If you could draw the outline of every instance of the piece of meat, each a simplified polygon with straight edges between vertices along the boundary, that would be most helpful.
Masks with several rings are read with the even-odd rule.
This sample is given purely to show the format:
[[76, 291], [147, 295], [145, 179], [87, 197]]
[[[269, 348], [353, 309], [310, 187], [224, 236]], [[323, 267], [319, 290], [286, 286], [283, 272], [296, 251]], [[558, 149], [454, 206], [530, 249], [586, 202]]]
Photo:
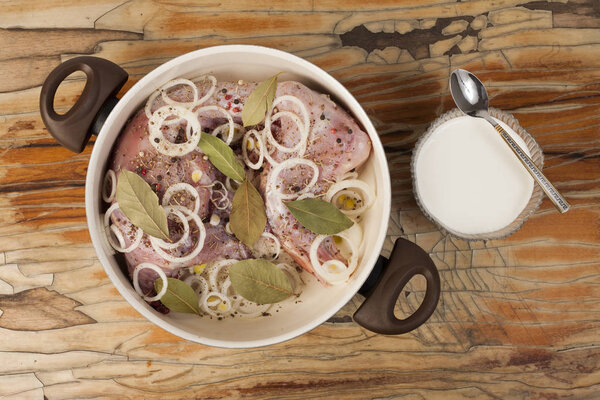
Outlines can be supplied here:
[[[371, 146], [369, 137], [346, 111], [339, 107], [327, 97], [316, 92], [297, 82], [284, 82], [278, 85], [276, 96], [292, 95], [300, 99], [307, 109], [311, 126], [306, 151], [303, 158], [314, 161], [319, 170], [318, 180], [309, 192], [318, 197], [326, 193], [327, 189], [344, 174], [362, 165], [369, 157]], [[293, 257], [295, 261], [307, 271], [314, 274], [309, 257], [309, 250], [316, 235], [298, 223], [277, 194], [272, 190], [268, 190], [267, 183], [273, 170], [272, 166], [267, 163], [261, 177], [261, 188], [266, 204], [267, 217], [273, 232], [279, 239], [284, 250]], [[283, 170], [278, 176], [277, 182], [282, 192], [290, 194], [305, 186], [312, 176], [312, 170], [302, 166], [291, 169]], [[289, 118], [283, 118], [279, 125], [274, 125], [272, 129], [275, 139], [287, 147], [295, 145], [298, 140], [298, 131]], [[319, 255], [322, 261], [341, 257], [333, 241], [327, 239], [320, 248]], [[284, 101], [277, 105], [278, 111], [291, 111], [301, 116], [299, 106], [291, 101]], [[278, 163], [294, 155], [287, 154], [275, 149], [271, 154]]]
[[[225, 178], [198, 150], [179, 157], [171, 157], [159, 154], [149, 140], [147, 112], [142, 108], [127, 125], [115, 145], [111, 167], [118, 177], [120, 169], [134, 171], [151, 185], [161, 201], [167, 187], [184, 181], [197, 189], [200, 202], [198, 214], [205, 222], [213, 213], [221, 216], [221, 223], [216, 226], [205, 223], [206, 239], [202, 251], [193, 259], [183, 263], [170, 263], [155, 253], [146, 234], [137, 249], [125, 255], [130, 273], [138, 263], [151, 262], [160, 266], [168, 276], [177, 277], [181, 268], [220, 259], [242, 259], [252, 257], [251, 251], [233, 236], [226, 233], [224, 228], [230, 209], [218, 210], [211, 201], [211, 191], [208, 186], [216, 182], [224, 183]], [[292, 95], [300, 99], [308, 111], [311, 129], [308, 144], [303, 157], [315, 162], [319, 169], [318, 181], [310, 192], [316, 196], [321, 195], [345, 173], [360, 166], [369, 156], [371, 144], [368, 137], [348, 114], [332, 102], [327, 96], [319, 94], [296, 82], [283, 82], [278, 85], [276, 96]], [[308, 254], [315, 235], [298, 224], [282, 202], [264, 187], [273, 167], [266, 162], [259, 178], [266, 205], [268, 221], [267, 230], [279, 237], [282, 247], [303, 267], [313, 274]], [[256, 83], [232, 82], [218, 83], [213, 95], [196, 109], [216, 105], [226, 110], [236, 124], [241, 124], [241, 111], [248, 96], [256, 87]], [[289, 118], [284, 117], [274, 123], [271, 130], [277, 141], [286, 146], [293, 146], [298, 140], [298, 130]], [[308, 169], [300, 167], [284, 171], [278, 176], [284, 192], [293, 193], [297, 184], [304, 183], [312, 176]], [[229, 120], [222, 112], [211, 108], [198, 113], [198, 119], [205, 135]], [[186, 123], [163, 125], [162, 134], [173, 142], [186, 141]], [[123, 232], [127, 247], [135, 235], [135, 230], [118, 209], [110, 218]], [[193, 99], [193, 92], [189, 86], [180, 86], [169, 92], [169, 98], [184, 103]], [[320, 249], [320, 259], [342, 258], [332, 240], [325, 240]], [[145, 293], [152, 291], [153, 282], [157, 276], [155, 272], [145, 269], [139, 275], [140, 286]], [[277, 104], [277, 111], [291, 111], [301, 116], [299, 106], [290, 100]], [[190, 237], [173, 255], [187, 254], [194, 246]], [[281, 161], [294, 155], [276, 150], [269, 153], [275, 160]], [[208, 81], [197, 85], [200, 99], [211, 88]], [[166, 104], [159, 95], [151, 107], [152, 112]], [[233, 193], [228, 193], [230, 204]], [[175, 231], [172, 241], [178, 239]]]
[[[181, 268], [223, 259], [245, 259], [251, 256], [250, 250], [233, 236], [226, 233], [224, 227], [230, 211], [233, 193], [228, 193], [229, 205], [225, 210], [218, 210], [211, 201], [211, 190], [209, 186], [215, 182], [225, 183], [225, 176], [216, 169], [201, 152], [195, 150], [188, 154], [178, 157], [171, 157], [159, 153], [149, 141], [148, 128], [148, 118], [143, 107], [131, 120], [120, 135], [113, 149], [110, 167], [118, 177], [121, 169], [135, 172], [145, 180], [157, 194], [161, 202], [166, 190], [172, 185], [182, 182], [192, 185], [198, 192], [200, 206], [198, 213], [201, 219], [206, 220], [214, 213], [221, 217], [221, 223], [215, 226], [205, 222], [206, 236], [203, 248], [199, 254], [191, 260], [181, 263], [173, 263], [164, 259], [154, 251], [145, 233], [141, 243], [134, 251], [125, 254], [129, 272], [131, 277], [134, 268], [141, 263], [148, 262], [160, 266], [169, 277], [176, 277]], [[216, 104], [224, 108], [233, 108], [228, 104], [235, 104], [234, 99], [245, 99], [256, 85], [249, 83], [238, 84], [226, 82], [218, 85], [214, 95], [197, 108]], [[131, 244], [137, 229], [131, 224], [120, 210], [116, 210], [111, 216], [111, 220], [123, 233], [126, 248]], [[198, 114], [202, 128], [210, 131], [220, 125], [227, 122], [227, 117], [218, 111], [209, 110]], [[153, 270], [143, 269], [139, 275], [140, 287], [144, 293], [152, 292], [153, 282], [158, 276]], [[166, 126], [163, 133], [169, 140], [175, 142], [184, 140], [186, 123], [182, 123], [178, 125]], [[191, 97], [190, 88], [184, 86], [169, 93], [169, 97], [180, 102], [188, 101]], [[187, 254], [194, 248], [192, 233], [189, 239], [171, 253], [175, 256]], [[153, 111], [162, 106], [165, 102], [159, 97], [152, 107]], [[210, 87], [206, 84], [199, 84], [200, 98]], [[193, 209], [193, 203], [189, 195], [185, 195], [186, 207]], [[237, 123], [241, 123], [241, 112], [234, 112], [233, 120]], [[171, 240], [177, 240], [176, 233], [171, 229]], [[177, 224], [170, 220], [170, 228], [177, 227]], [[195, 224], [190, 221], [190, 228], [194, 230]]]

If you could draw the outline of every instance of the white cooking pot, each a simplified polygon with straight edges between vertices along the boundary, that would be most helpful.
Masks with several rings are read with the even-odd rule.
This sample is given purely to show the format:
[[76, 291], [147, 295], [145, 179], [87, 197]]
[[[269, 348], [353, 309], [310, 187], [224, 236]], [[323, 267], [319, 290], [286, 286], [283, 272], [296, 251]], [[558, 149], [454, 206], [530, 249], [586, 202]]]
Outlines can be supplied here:
[[[398, 334], [410, 331], [426, 321], [436, 307], [440, 290], [439, 276], [433, 262], [422, 249], [408, 241], [399, 238], [389, 261], [380, 256], [390, 213], [391, 193], [388, 167], [383, 148], [376, 131], [365, 112], [353, 96], [336, 80], [320, 68], [298, 57], [282, 51], [257, 46], [229, 45], [207, 48], [182, 55], [160, 66], [142, 78], [119, 101], [114, 97], [129, 77], [122, 69], [109, 61], [93, 57], [78, 57], [63, 63], [50, 74], [43, 86], [40, 101], [40, 109], [44, 122], [53, 136], [72, 151], [81, 152], [92, 134], [98, 135], [92, 152], [86, 179], [85, 200], [89, 232], [98, 257], [108, 276], [121, 294], [138, 312], [160, 327], [180, 337], [207, 345], [235, 348], [263, 346], [287, 340], [309, 331], [327, 320], [360, 291], [366, 299], [354, 316], [355, 321], [370, 330], [385, 334]], [[335, 101], [349, 111], [369, 135], [373, 145], [372, 154], [361, 172], [361, 178], [377, 191], [375, 204], [367, 211], [361, 224], [364, 231], [364, 251], [357, 269], [346, 285], [324, 287], [313, 281], [305, 287], [298, 301], [289, 302], [280, 310], [270, 316], [251, 319], [229, 318], [221, 320], [201, 318], [196, 315], [179, 313], [161, 314], [148, 305], [134, 290], [126, 272], [126, 265], [116, 257], [104, 238], [102, 215], [105, 207], [101, 199], [101, 186], [113, 145], [129, 118], [142, 106], [153, 91], [172, 79], [211, 73], [221, 80], [261, 81], [281, 71], [279, 81], [296, 80], [319, 92], [330, 94]], [[404, 285], [416, 274], [422, 274], [428, 282], [425, 298], [416, 312], [403, 321], [394, 317], [394, 306]], [[85, 89], [75, 105], [64, 115], [57, 114], [53, 107], [54, 96], [60, 83], [73, 71], [84, 71], [87, 77]]]

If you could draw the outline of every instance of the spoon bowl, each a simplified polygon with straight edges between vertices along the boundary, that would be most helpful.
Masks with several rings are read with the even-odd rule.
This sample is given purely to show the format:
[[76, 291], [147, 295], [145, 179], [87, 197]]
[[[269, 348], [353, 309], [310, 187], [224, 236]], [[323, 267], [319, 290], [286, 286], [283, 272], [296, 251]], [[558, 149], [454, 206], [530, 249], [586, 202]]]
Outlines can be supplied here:
[[489, 104], [488, 95], [485, 87], [477, 77], [466, 70], [458, 69], [451, 74], [450, 83], [451, 94], [455, 103], [461, 111], [468, 115], [476, 117], [485, 117], [477, 114], [482, 111], [488, 112]]

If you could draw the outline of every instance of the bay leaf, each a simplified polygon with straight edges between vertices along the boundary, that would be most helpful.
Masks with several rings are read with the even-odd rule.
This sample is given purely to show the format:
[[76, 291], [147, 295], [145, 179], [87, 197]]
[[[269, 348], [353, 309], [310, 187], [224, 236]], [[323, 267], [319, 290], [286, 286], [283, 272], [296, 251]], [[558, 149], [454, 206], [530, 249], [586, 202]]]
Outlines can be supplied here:
[[[172, 311], [187, 313], [192, 313], [199, 314], [198, 298], [196, 293], [189, 285], [182, 281], [174, 278], [167, 278], [168, 285], [165, 293], [159, 301]], [[162, 279], [159, 278], [154, 281], [154, 287], [157, 293], [161, 291], [163, 283]]]
[[269, 304], [281, 301], [293, 294], [292, 287], [286, 274], [269, 261], [258, 259], [248, 259], [236, 263], [229, 268], [229, 275], [233, 288], [240, 295], [246, 299], [261, 304]]
[[249, 247], [252, 248], [263, 232], [265, 228], [267, 219], [264, 202], [260, 194], [251, 182], [245, 179], [236, 191], [233, 199], [229, 222], [231, 230], [237, 238]]
[[130, 171], [122, 170], [119, 175], [116, 192], [116, 199], [121, 210], [133, 224], [147, 234], [162, 239], [169, 239], [169, 232], [165, 210], [159, 204], [158, 197], [148, 184], [143, 178]]
[[242, 119], [244, 127], [249, 126], [256, 125], [263, 121], [268, 110], [270, 110], [272, 106], [276, 91], [278, 73], [270, 78], [258, 84], [256, 87], [248, 97], [244, 105], [242, 112]]
[[305, 227], [311, 231], [318, 234], [330, 235], [338, 233], [352, 226], [353, 222], [336, 207], [331, 203], [315, 198], [286, 202], [285, 204], [295, 218]]
[[232, 149], [222, 140], [209, 134], [202, 134], [198, 145], [204, 154], [207, 155], [210, 161], [217, 169], [230, 178], [239, 181], [244, 180], [245, 174], [243, 167], [236, 157]]

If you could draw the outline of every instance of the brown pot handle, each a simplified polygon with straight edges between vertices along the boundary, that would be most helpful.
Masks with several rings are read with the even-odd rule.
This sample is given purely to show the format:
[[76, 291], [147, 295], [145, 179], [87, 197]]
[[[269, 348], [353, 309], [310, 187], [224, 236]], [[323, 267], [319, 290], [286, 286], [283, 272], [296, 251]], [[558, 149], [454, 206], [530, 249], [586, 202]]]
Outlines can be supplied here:
[[[425, 323], [435, 310], [440, 296], [440, 280], [438, 272], [433, 262], [427, 253], [415, 244], [407, 240], [400, 238], [395, 242], [389, 261], [381, 257], [372, 274], [367, 280], [359, 292], [365, 295], [366, 299], [353, 316], [354, 320], [362, 326], [374, 332], [382, 334], [400, 334], [408, 332]], [[412, 277], [419, 274], [424, 276], [427, 282], [426, 293], [421, 305], [414, 313], [405, 319], [401, 320], [395, 317], [394, 310], [398, 297], [404, 287]]]
[[[56, 67], [49, 75], [43, 84], [40, 96], [40, 110], [43, 121], [51, 135], [62, 145], [73, 152], [80, 153], [88, 142], [92, 133], [97, 134], [106, 117], [116, 102], [115, 95], [128, 79], [128, 74], [117, 65], [105, 59], [88, 56], [84, 56], [71, 59]], [[83, 71], [87, 77], [85, 87], [78, 100], [66, 114], [60, 115], [54, 109], [54, 97], [59, 86], [65, 78], [75, 71]]]

